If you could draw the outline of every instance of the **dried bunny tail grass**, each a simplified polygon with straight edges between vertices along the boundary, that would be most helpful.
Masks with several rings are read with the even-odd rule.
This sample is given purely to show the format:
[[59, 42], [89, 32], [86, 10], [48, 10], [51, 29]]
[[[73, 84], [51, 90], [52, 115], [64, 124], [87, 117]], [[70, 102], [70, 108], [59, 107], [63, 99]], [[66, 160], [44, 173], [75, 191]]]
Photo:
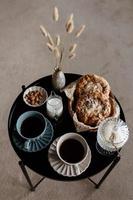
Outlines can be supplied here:
[[47, 33], [48, 40], [51, 45], [54, 46], [55, 45], [53, 40], [50, 34], [51, 33]]
[[40, 29], [42, 33], [46, 38], [48, 34], [46, 30], [43, 25], [40, 25]]
[[77, 47], [77, 44], [76, 43], [74, 44], [71, 46], [70, 46], [69, 50], [70, 54], [73, 54]]
[[82, 25], [78, 31], [77, 30], [76, 37], [79, 37], [82, 33], [84, 30], [86, 26], [84, 25]]
[[53, 52], [54, 50], [54, 46], [49, 43], [46, 43], [47, 47], [48, 45], [49, 50]]
[[58, 58], [60, 57], [60, 52], [58, 48], [56, 47], [55, 46], [54, 51], [55, 57]]
[[76, 53], [73, 53], [69, 55], [69, 59], [74, 59], [76, 57]]
[[74, 14], [72, 13], [69, 17], [66, 23], [66, 25], [67, 25], [73, 20]]
[[70, 33], [74, 30], [74, 24], [73, 15], [74, 17], [73, 12], [69, 17], [66, 23], [66, 30], [69, 34]]
[[59, 12], [57, 7], [55, 5], [53, 15], [53, 19], [54, 21], [58, 21], [59, 19]]
[[59, 46], [61, 41], [60, 38], [60, 36], [58, 34], [56, 37], [56, 46]]
[[68, 26], [66, 30], [68, 33], [72, 33], [72, 32], [74, 29], [74, 23], [72, 21]]

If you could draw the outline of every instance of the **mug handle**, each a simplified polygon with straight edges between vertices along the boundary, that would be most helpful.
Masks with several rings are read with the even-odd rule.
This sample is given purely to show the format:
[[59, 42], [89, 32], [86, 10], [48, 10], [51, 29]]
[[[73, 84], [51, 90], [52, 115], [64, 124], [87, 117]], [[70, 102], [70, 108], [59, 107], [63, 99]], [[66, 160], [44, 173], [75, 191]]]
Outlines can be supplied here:
[[31, 144], [31, 140], [27, 140], [24, 144], [24, 147], [26, 150], [30, 150]]
[[79, 175], [80, 174], [80, 170], [78, 164], [75, 164], [74, 168], [75, 167], [76, 174]]

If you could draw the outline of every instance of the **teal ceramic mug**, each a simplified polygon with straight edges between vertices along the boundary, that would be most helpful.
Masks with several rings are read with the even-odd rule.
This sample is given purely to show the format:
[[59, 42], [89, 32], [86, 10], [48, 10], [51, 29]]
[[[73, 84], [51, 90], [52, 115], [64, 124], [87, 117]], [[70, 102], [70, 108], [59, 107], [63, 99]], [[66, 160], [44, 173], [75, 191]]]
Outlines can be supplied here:
[[45, 117], [40, 112], [36, 111], [27, 111], [20, 115], [16, 123], [16, 130], [21, 137], [26, 140], [25, 144], [25, 148], [29, 150], [31, 150], [30, 149], [32, 142], [37, 140], [41, 138], [45, 133], [47, 123]]

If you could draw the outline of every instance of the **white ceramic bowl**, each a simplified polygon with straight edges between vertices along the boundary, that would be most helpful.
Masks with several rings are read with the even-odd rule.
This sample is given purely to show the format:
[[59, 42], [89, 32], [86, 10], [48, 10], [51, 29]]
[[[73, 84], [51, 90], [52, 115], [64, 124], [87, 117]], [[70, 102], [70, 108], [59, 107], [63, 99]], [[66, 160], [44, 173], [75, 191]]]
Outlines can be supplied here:
[[[47, 91], [43, 88], [39, 86], [33, 86], [28, 88], [24, 91], [23, 98], [24, 102], [29, 106], [34, 107], [38, 107], [44, 104], [46, 101], [48, 97]], [[34, 91], [39, 91], [42, 95], [42, 97], [38, 104], [31, 104], [27, 101], [26, 96], [31, 92], [33, 91], [36, 92]]]

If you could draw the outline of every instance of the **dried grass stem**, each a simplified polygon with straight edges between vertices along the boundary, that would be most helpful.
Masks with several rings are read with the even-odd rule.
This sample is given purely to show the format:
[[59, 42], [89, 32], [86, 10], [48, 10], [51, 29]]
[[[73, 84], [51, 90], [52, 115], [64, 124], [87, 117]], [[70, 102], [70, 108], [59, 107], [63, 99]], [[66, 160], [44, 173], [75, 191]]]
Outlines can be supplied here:
[[57, 7], [55, 5], [53, 15], [53, 19], [54, 21], [58, 21], [59, 19], [59, 12]]
[[85, 28], [85, 25], [82, 25], [78, 31], [77, 30], [76, 34], [77, 39], [83, 32]]

